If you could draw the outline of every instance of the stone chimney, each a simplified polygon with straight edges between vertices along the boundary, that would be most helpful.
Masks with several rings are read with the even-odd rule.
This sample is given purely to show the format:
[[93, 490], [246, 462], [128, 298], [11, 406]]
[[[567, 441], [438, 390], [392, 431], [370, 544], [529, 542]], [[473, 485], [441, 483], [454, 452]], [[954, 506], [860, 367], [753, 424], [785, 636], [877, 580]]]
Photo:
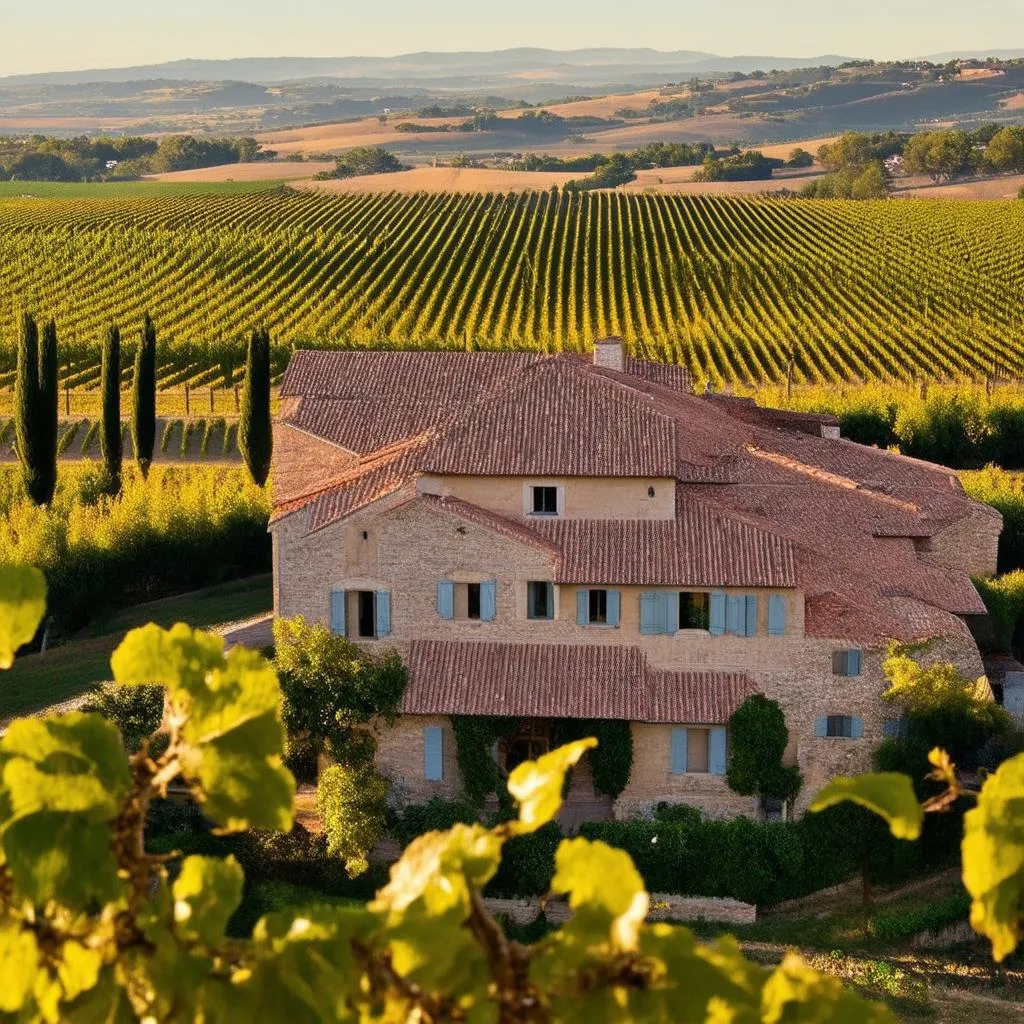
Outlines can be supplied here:
[[622, 337], [609, 337], [595, 342], [594, 351], [594, 365], [603, 367], [624, 373], [624, 350]]

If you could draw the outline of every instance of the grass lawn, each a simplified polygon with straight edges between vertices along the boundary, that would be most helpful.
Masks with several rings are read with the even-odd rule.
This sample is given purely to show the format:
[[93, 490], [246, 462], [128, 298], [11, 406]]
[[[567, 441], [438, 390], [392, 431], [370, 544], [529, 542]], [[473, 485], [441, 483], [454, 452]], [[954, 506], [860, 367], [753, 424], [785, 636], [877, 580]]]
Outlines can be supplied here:
[[165, 628], [182, 621], [197, 627], [208, 628], [270, 612], [272, 605], [272, 583], [270, 574], [262, 574], [122, 610], [95, 623], [66, 643], [47, 652], [23, 657], [0, 680], [0, 720], [29, 713], [75, 697], [110, 677], [109, 657], [128, 630], [153, 621]]
[[34, 198], [45, 199], [76, 199], [91, 198], [100, 199], [219, 194], [237, 195], [264, 191], [278, 187], [284, 180], [267, 180], [228, 182], [183, 182], [123, 181], [80, 183], [17, 181], [0, 182], [0, 199]]

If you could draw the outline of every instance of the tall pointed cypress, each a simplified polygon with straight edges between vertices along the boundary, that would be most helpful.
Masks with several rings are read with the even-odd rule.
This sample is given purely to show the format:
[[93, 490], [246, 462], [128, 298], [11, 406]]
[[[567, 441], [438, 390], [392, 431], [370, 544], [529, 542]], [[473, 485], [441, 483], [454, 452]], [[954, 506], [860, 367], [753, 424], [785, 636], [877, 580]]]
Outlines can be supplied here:
[[150, 316], [145, 313], [140, 343], [136, 353], [134, 365], [131, 421], [132, 441], [135, 458], [143, 477], [147, 476], [152, 459], [156, 429], [156, 330]]
[[38, 428], [39, 434], [37, 478], [38, 482], [38, 493], [32, 497], [39, 504], [48, 504], [53, 496], [57, 481], [59, 373], [57, 329], [54, 321], [50, 319], [44, 327], [39, 352], [38, 379], [39, 399], [39, 415]]
[[40, 431], [41, 409], [39, 390], [39, 348], [38, 327], [35, 319], [30, 313], [23, 313], [18, 350], [15, 389], [15, 431], [17, 452], [26, 491], [34, 502], [42, 504], [38, 497], [43, 490], [39, 476], [42, 437]]
[[106, 475], [105, 488], [108, 493], [114, 495], [119, 492], [121, 484], [122, 454], [120, 404], [120, 333], [116, 324], [111, 324], [104, 339], [101, 360], [102, 421], [100, 430], [101, 452], [104, 461]]
[[269, 474], [272, 452], [272, 430], [270, 410], [270, 336], [265, 329], [261, 328], [253, 331], [248, 344], [245, 378], [241, 400], [238, 433], [239, 449], [252, 478], [259, 486], [263, 486]]

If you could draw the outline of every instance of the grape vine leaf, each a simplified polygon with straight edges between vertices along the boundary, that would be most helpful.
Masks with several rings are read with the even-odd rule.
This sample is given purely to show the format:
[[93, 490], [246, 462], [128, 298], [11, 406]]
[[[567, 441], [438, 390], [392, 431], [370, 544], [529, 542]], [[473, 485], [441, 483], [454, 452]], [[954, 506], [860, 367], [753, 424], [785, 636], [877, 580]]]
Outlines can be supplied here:
[[526, 761], [516, 767], [510, 774], [508, 780], [508, 792], [519, 802], [519, 820], [515, 830], [521, 834], [535, 831], [554, 818], [560, 808], [562, 800], [562, 788], [567, 771], [576, 764], [587, 750], [597, 746], [595, 738], [586, 738], [571, 742], [543, 755], [535, 761]]
[[166, 631], [152, 624], [130, 632], [112, 656], [111, 665], [118, 683], [159, 683], [166, 687], [171, 720], [185, 722], [180, 734], [186, 749], [181, 753], [182, 771], [190, 781], [199, 783], [199, 796], [209, 817], [226, 831], [237, 831], [252, 827], [289, 831], [292, 824], [295, 784], [292, 775], [283, 765], [285, 735], [281, 717], [281, 689], [274, 669], [258, 653], [235, 647], [225, 658], [222, 637], [193, 630], [181, 623]]
[[84, 909], [91, 899], [116, 900], [122, 889], [110, 843], [110, 827], [129, 784], [129, 768], [118, 729], [99, 715], [74, 712], [44, 719], [23, 719], [13, 722], [0, 742], [0, 834], [4, 854], [19, 893], [39, 905], [53, 898], [75, 909]]
[[234, 855], [224, 858], [189, 856], [182, 863], [180, 873], [173, 885], [175, 931], [185, 942], [201, 944], [212, 949], [223, 939], [228, 921], [241, 902], [244, 874]]
[[836, 777], [819, 792], [810, 806], [810, 811], [816, 812], [848, 800], [858, 804], [886, 819], [893, 837], [914, 841], [920, 837], [924, 819], [924, 813], [915, 794], [909, 777], [900, 773], [882, 772], [865, 774], [852, 777]]
[[46, 583], [42, 572], [33, 567], [6, 564], [0, 566], [0, 670], [8, 669], [13, 665], [15, 654], [20, 647], [32, 640], [45, 614], [46, 594]]
[[837, 978], [814, 971], [797, 954], [790, 952], [770, 975], [762, 990], [762, 1024], [895, 1024], [895, 1018], [884, 1005], [865, 1000], [846, 988]]
[[1021, 940], [1024, 921], [1024, 754], [1019, 754], [1003, 763], [985, 782], [975, 807], [965, 814], [962, 846], [963, 882], [972, 899], [970, 921], [973, 928], [992, 942], [994, 960], [1001, 962], [1014, 951]]
[[0, 1012], [15, 1013], [21, 1009], [33, 990], [39, 968], [39, 950], [35, 935], [31, 931], [24, 930], [12, 919], [0, 920], [0, 978], [4, 979], [0, 987]]

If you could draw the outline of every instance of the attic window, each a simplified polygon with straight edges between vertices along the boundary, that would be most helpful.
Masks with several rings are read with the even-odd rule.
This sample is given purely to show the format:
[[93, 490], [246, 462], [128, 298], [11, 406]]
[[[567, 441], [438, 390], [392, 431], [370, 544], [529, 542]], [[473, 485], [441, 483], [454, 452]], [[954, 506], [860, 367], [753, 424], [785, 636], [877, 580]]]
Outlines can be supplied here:
[[532, 512], [536, 515], [549, 515], [553, 516], [558, 515], [557, 486], [534, 486], [532, 490]]

